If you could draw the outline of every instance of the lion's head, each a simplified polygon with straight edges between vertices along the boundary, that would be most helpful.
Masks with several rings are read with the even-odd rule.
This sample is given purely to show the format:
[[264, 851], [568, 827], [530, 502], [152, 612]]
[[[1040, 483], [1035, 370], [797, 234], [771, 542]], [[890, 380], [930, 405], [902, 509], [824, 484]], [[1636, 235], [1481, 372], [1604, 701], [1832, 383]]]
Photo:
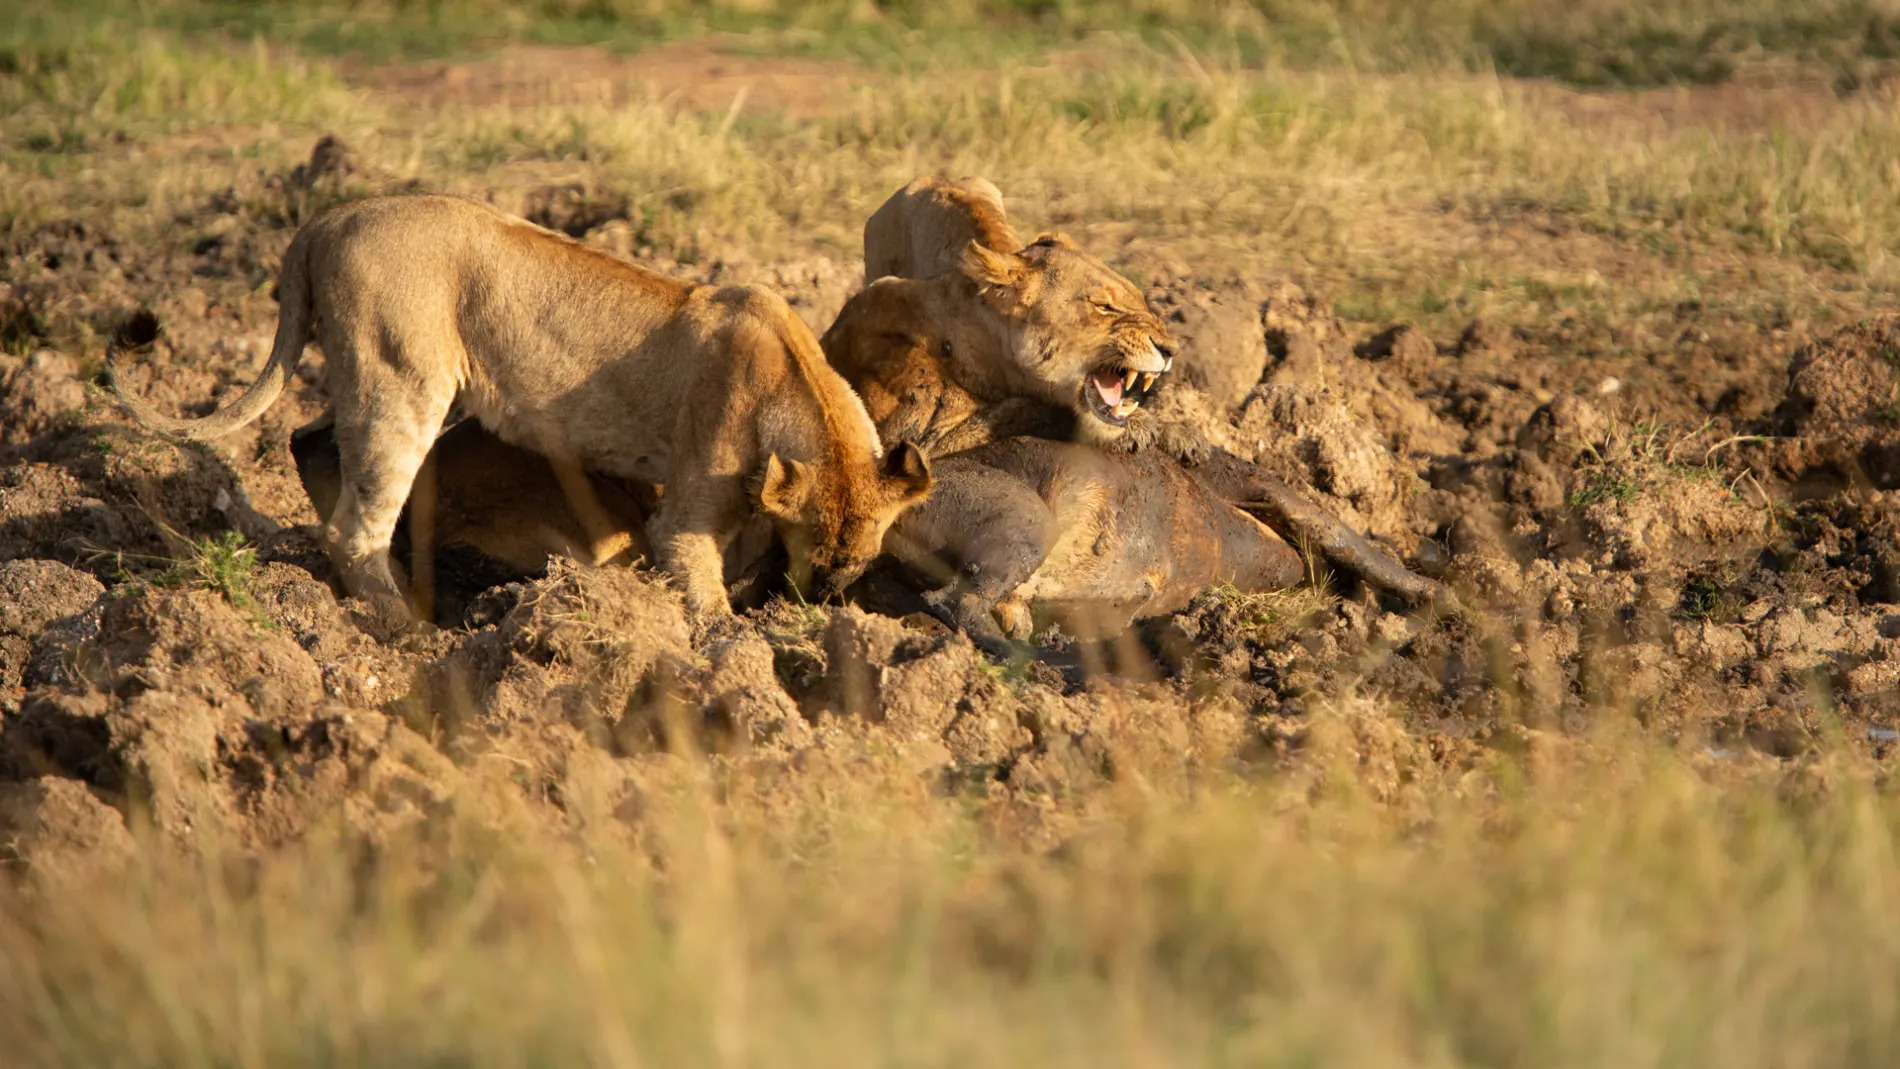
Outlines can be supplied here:
[[959, 266], [962, 274], [976, 283], [982, 297], [1007, 323], [1011, 348], [1001, 370], [1013, 389], [1074, 410], [1082, 437], [1102, 441], [1120, 437], [1134, 411], [1152, 396], [1158, 380], [1171, 369], [1177, 343], [1134, 285], [1062, 234], [1045, 234], [1017, 253], [999, 252], [972, 242], [964, 249]]
[[858, 465], [828, 473], [820, 466], [770, 455], [754, 492], [757, 505], [772, 521], [788, 552], [791, 581], [800, 593], [818, 600], [830, 600], [859, 578], [881, 550], [885, 533], [903, 511], [927, 497], [932, 482], [928, 461], [916, 445], [905, 441], [887, 453], [879, 463]]

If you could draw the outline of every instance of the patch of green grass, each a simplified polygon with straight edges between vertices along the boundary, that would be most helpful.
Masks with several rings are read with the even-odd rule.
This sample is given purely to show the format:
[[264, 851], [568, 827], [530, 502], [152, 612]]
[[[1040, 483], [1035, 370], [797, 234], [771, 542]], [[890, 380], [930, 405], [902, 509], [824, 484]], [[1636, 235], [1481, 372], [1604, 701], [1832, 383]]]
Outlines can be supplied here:
[[1599, 503], [1608, 502], [1620, 505], [1629, 504], [1640, 497], [1643, 489], [1643, 483], [1628, 474], [1605, 467], [1592, 469], [1585, 476], [1582, 484], [1568, 495], [1567, 504], [1574, 509], [1584, 509]]
[[190, 541], [188, 554], [177, 560], [171, 569], [154, 578], [158, 585], [189, 586], [217, 592], [236, 608], [250, 614], [262, 625], [268, 622], [254, 596], [252, 587], [257, 565], [257, 549], [247, 543], [239, 532], [227, 531], [220, 535]]
[[1737, 578], [1731, 570], [1691, 575], [1683, 587], [1675, 613], [1678, 618], [1694, 622], [1732, 623], [1743, 604], [1731, 590]]
[[1740, 436], [1704, 447], [1697, 442], [1705, 427], [1685, 433], [1664, 423], [1639, 419], [1615, 429], [1602, 452], [1584, 467], [1579, 485], [1565, 498], [1571, 509], [1583, 509], [1605, 501], [1623, 506], [1651, 493], [1664, 493], [1687, 482], [1710, 485], [1733, 497], [1738, 493], [1714, 458], [1719, 448], [1742, 441], [1761, 440], [1752, 436]]
[[1012, 693], [1020, 695], [1033, 680], [1031, 668], [1036, 656], [1034, 644], [1025, 642], [1011, 642], [1009, 657], [998, 663], [979, 657], [977, 664], [978, 669], [986, 674]]
[[[1338, 600], [1316, 575], [1309, 584], [1278, 591], [1244, 592], [1224, 583], [1211, 587], [1207, 594], [1235, 609], [1237, 624], [1247, 637], [1263, 646], [1276, 646], [1295, 636], [1316, 616]], [[1309, 556], [1309, 569], [1314, 565]]]
[[[1591, 86], [1638, 86], [1716, 83], [1761, 66], [1795, 65], [1826, 73], [1843, 86], [1862, 85], [1890, 67], [1899, 52], [1900, 14], [1869, 0], [1751, 0], [1738, 4], [1596, 0], [1558, 7], [1532, 0], [1093, 0], [568, 0], [28, 0], [17, 24], [42, 30], [66, 20], [134, 29], [158, 29], [206, 40], [271, 40], [313, 55], [346, 55], [372, 62], [477, 53], [510, 43], [589, 44], [633, 52], [676, 40], [724, 33], [739, 52], [820, 56], [904, 69], [998, 64], [1114, 37], [1142, 48], [1206, 52], [1247, 67], [1339, 65], [1386, 73], [1432, 67], [1484, 70]], [[19, 63], [17, 51], [0, 51], [0, 74]]]
[[830, 618], [823, 608], [800, 599], [773, 598], [760, 613], [761, 632], [772, 649], [775, 674], [793, 695], [805, 694], [822, 680], [825, 669], [825, 657], [821, 638]]

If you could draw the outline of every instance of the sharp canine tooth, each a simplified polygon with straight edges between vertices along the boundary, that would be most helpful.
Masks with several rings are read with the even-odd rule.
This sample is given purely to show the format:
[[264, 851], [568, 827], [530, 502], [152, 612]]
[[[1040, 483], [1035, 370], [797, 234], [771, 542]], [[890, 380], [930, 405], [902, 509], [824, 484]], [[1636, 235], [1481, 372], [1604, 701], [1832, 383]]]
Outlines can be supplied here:
[[1124, 378], [1123, 389], [1126, 390], [1132, 388], [1137, 378], [1137, 372], [1131, 369], [1125, 371]]
[[1144, 373], [1141, 377], [1141, 382], [1143, 390], [1152, 390], [1156, 379], [1156, 373]]

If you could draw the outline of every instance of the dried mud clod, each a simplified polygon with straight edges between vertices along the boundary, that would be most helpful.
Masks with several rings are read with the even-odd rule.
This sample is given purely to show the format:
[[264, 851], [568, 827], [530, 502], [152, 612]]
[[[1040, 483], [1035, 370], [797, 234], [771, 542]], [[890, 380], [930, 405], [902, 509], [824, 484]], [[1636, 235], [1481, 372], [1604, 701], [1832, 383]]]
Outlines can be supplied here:
[[1900, 488], [1900, 315], [1888, 314], [1861, 322], [1799, 349], [1789, 363], [1786, 395], [1774, 414], [1781, 432], [1796, 440], [1782, 443], [1772, 454], [1782, 474], [1795, 484], [1798, 496], [1822, 496], [1851, 487], [1890, 490]]
[[1244, 281], [1227, 288], [1211, 287], [1202, 279], [1183, 279], [1148, 288], [1148, 300], [1181, 344], [1176, 384], [1191, 387], [1204, 395], [1222, 419], [1240, 404], [1261, 378], [1268, 361], [1265, 335], [1261, 321], [1261, 285]]

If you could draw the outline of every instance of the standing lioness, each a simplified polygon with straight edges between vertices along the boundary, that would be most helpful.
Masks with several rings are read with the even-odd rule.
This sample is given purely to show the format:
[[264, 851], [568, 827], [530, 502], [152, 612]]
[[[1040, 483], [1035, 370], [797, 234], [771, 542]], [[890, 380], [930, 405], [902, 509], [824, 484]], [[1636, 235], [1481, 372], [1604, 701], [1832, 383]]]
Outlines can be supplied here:
[[401, 594], [388, 553], [396, 521], [429, 448], [455, 405], [507, 441], [564, 464], [665, 485], [647, 534], [658, 564], [681, 582], [690, 608], [726, 613], [721, 550], [757, 507], [771, 517], [790, 552], [795, 580], [814, 581], [823, 594], [841, 590], [878, 552], [884, 532], [902, 509], [926, 495], [931, 479], [922, 453], [906, 444], [880, 464], [877, 434], [860, 400], [826, 362], [812, 333], [777, 295], [758, 287], [701, 287], [634, 266], [479, 203], [440, 195], [372, 198], [338, 207], [302, 228], [285, 255], [280, 284], [280, 320], [270, 360], [260, 378], [237, 402], [201, 420], [169, 418], [122, 391], [108, 350], [108, 373], [121, 403], [144, 425], [181, 438], [204, 440], [235, 431], [269, 408], [312, 336], [324, 349], [343, 483], [324, 533], [346, 588], [353, 594]]

